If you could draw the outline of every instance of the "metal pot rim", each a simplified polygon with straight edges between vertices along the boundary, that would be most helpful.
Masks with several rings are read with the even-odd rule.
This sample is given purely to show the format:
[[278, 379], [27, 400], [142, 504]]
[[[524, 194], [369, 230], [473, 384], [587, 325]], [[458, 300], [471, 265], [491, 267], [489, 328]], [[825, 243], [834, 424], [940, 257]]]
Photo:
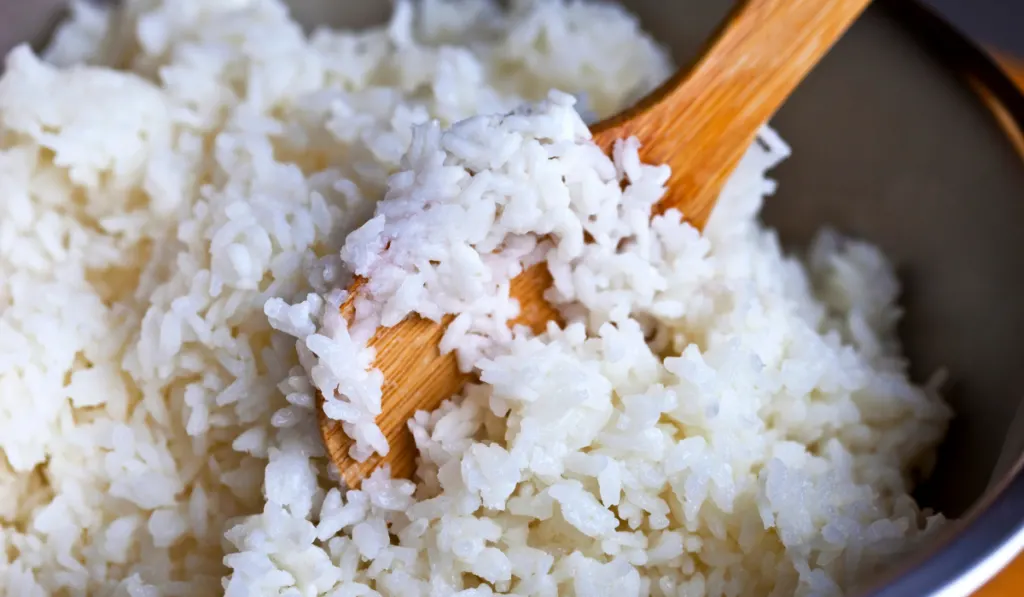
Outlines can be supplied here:
[[[963, 597], [969, 595], [995, 576], [1024, 549], [1024, 454], [1020, 454], [1003, 478], [993, 485], [964, 518], [950, 525], [932, 548], [924, 550], [884, 577], [861, 597]], [[1024, 129], [1024, 93], [993, 60], [991, 56], [935, 12], [917, 0], [885, 0], [879, 3], [903, 26], [950, 69], [966, 79], [979, 83], [993, 96], [1019, 131]]]

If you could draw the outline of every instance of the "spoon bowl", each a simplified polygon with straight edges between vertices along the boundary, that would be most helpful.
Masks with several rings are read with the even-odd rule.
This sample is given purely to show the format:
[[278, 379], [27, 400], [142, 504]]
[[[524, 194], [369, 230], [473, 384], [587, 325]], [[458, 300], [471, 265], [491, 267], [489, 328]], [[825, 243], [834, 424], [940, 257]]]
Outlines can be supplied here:
[[[761, 127], [868, 4], [870, 0], [747, 0], [734, 9], [697, 59], [633, 107], [593, 127], [593, 141], [608, 153], [617, 140], [635, 136], [641, 143], [640, 158], [646, 163], [670, 165], [671, 171], [663, 199], [655, 207], [655, 214], [677, 208], [691, 224], [701, 228], [710, 214], [720, 190]], [[382, 413], [376, 421], [389, 443], [389, 451], [360, 461], [352, 456], [353, 443], [339, 422], [329, 418], [319, 408], [320, 428], [326, 449], [347, 485], [354, 488], [379, 465], [390, 464], [392, 476], [410, 477], [415, 470], [417, 450], [405, 423], [419, 410], [433, 410], [460, 390], [469, 377], [460, 371], [453, 353], [442, 354], [438, 348], [450, 317], [439, 323], [411, 316], [393, 327], [378, 329], [369, 342], [376, 352], [375, 366], [384, 375]], [[520, 315], [512, 322], [539, 331], [559, 316], [543, 297], [552, 280], [542, 261], [513, 279], [510, 294], [519, 301]], [[356, 302], [361, 298], [364, 281], [356, 279], [340, 312], [351, 324]]]

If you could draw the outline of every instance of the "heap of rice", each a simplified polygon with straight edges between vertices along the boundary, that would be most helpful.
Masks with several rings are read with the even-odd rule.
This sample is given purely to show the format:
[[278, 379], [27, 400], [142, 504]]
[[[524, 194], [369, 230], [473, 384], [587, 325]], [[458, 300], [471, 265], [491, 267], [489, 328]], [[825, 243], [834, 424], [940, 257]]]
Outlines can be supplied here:
[[[399, 5], [388, 27], [368, 31], [303, 33], [278, 0], [129, 0], [110, 13], [81, 3], [42, 59], [23, 46], [7, 57], [0, 96], [0, 594], [157, 596], [578, 595], [838, 595], [887, 565], [942, 521], [919, 508], [908, 494], [942, 436], [950, 413], [933, 388], [913, 385], [895, 338], [897, 282], [882, 253], [869, 245], [825, 232], [802, 261], [783, 255], [775, 236], [756, 221], [761, 200], [775, 189], [765, 174], [789, 149], [767, 128], [732, 179], [703, 235], [672, 213], [649, 220], [667, 173], [639, 162], [635, 141], [620, 142], [612, 159], [597, 152], [571, 95], [599, 117], [612, 113], [660, 81], [670, 69], [665, 55], [621, 8], [556, 0], [519, 1], [506, 13], [489, 0], [431, 0]], [[343, 491], [325, 460], [316, 427], [315, 393], [323, 390], [329, 411], [358, 440], [357, 457], [388, 450], [372, 418], [380, 409], [380, 381], [364, 343], [371, 329], [411, 314], [460, 313], [444, 342], [481, 381], [411, 424], [423, 457], [415, 484], [378, 471], [357, 491]], [[571, 323], [536, 336], [506, 328], [516, 309], [507, 285], [524, 263], [545, 260], [557, 281], [551, 295]], [[335, 310], [354, 271], [372, 278], [356, 324], [349, 330]]]

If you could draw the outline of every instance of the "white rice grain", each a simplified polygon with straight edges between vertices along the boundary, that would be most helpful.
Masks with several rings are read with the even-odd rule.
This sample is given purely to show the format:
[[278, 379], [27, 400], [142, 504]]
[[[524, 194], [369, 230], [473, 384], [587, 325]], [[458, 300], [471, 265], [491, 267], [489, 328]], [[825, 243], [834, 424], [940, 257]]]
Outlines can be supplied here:
[[[668, 171], [642, 163], [631, 139], [605, 157], [591, 142], [586, 122], [611, 114], [660, 82], [671, 69], [666, 54], [617, 5], [556, 0], [521, 0], [506, 10], [489, 0], [400, 1], [387, 26], [361, 31], [303, 33], [279, 0], [125, 0], [115, 10], [80, 1], [42, 59], [23, 46], [6, 57], [0, 93], [0, 595], [256, 596], [495, 595], [836, 595], [884, 568], [943, 522], [911, 499], [911, 471], [930, 460], [951, 414], [932, 387], [913, 384], [896, 338], [898, 279], [876, 247], [826, 231], [802, 260], [784, 255], [775, 236], [756, 221], [762, 200], [776, 189], [766, 173], [790, 153], [778, 135], [766, 127], [733, 176], [703, 234], [674, 211], [650, 220]], [[378, 470], [356, 491], [344, 491], [324, 455], [317, 428], [317, 392], [325, 394], [324, 411], [356, 439], [359, 459], [389, 449], [373, 418], [381, 412], [381, 377], [365, 344], [373, 330], [416, 312], [435, 319], [457, 313], [442, 345], [480, 379], [437, 409], [409, 422], [422, 456], [415, 484]], [[528, 264], [544, 261], [556, 280], [551, 295], [570, 323], [535, 336], [506, 327], [517, 311], [507, 283]], [[336, 312], [355, 273], [371, 279], [361, 317], [349, 327]]]

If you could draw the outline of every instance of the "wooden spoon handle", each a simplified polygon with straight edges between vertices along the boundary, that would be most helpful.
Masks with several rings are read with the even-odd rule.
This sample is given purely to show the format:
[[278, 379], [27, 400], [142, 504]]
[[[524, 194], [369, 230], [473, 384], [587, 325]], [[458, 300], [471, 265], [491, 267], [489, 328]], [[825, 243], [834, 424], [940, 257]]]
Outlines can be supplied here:
[[[636, 135], [645, 142], [639, 155], [647, 163], [668, 163], [672, 169], [671, 190], [658, 206], [659, 212], [675, 206], [696, 226], [703, 226], [723, 185], [763, 124], [869, 2], [869, 0], [749, 0], [743, 3], [712, 39], [708, 51], [689, 69], [684, 69], [636, 107], [595, 127], [595, 140], [607, 151], [617, 139]], [[338, 423], [320, 414], [321, 431], [327, 450], [349, 487], [354, 487], [377, 466], [390, 462], [393, 476], [409, 477], [415, 469], [416, 448], [405, 422], [419, 409], [431, 410], [460, 390], [468, 378], [459, 372], [453, 355], [439, 355], [438, 346], [446, 325], [411, 317], [395, 327], [379, 330], [369, 343], [379, 351], [376, 366], [384, 376], [383, 412], [376, 421], [390, 444], [389, 454], [359, 463], [347, 457], [351, 442]], [[539, 331], [558, 315], [542, 296], [552, 281], [543, 262], [531, 268], [512, 281], [512, 295], [519, 300], [522, 315], [515, 321]], [[351, 318], [351, 304], [346, 302], [341, 312]]]
[[667, 185], [673, 191], [656, 206], [658, 214], [675, 206], [694, 226], [703, 227], [722, 188], [757, 133], [871, 0], [747, 0], [738, 6], [709, 41], [697, 61], [687, 69], [683, 69], [635, 107], [595, 126], [594, 140], [607, 151], [616, 139], [634, 136], [646, 141], [639, 154], [645, 163], [671, 164], [672, 178]]

